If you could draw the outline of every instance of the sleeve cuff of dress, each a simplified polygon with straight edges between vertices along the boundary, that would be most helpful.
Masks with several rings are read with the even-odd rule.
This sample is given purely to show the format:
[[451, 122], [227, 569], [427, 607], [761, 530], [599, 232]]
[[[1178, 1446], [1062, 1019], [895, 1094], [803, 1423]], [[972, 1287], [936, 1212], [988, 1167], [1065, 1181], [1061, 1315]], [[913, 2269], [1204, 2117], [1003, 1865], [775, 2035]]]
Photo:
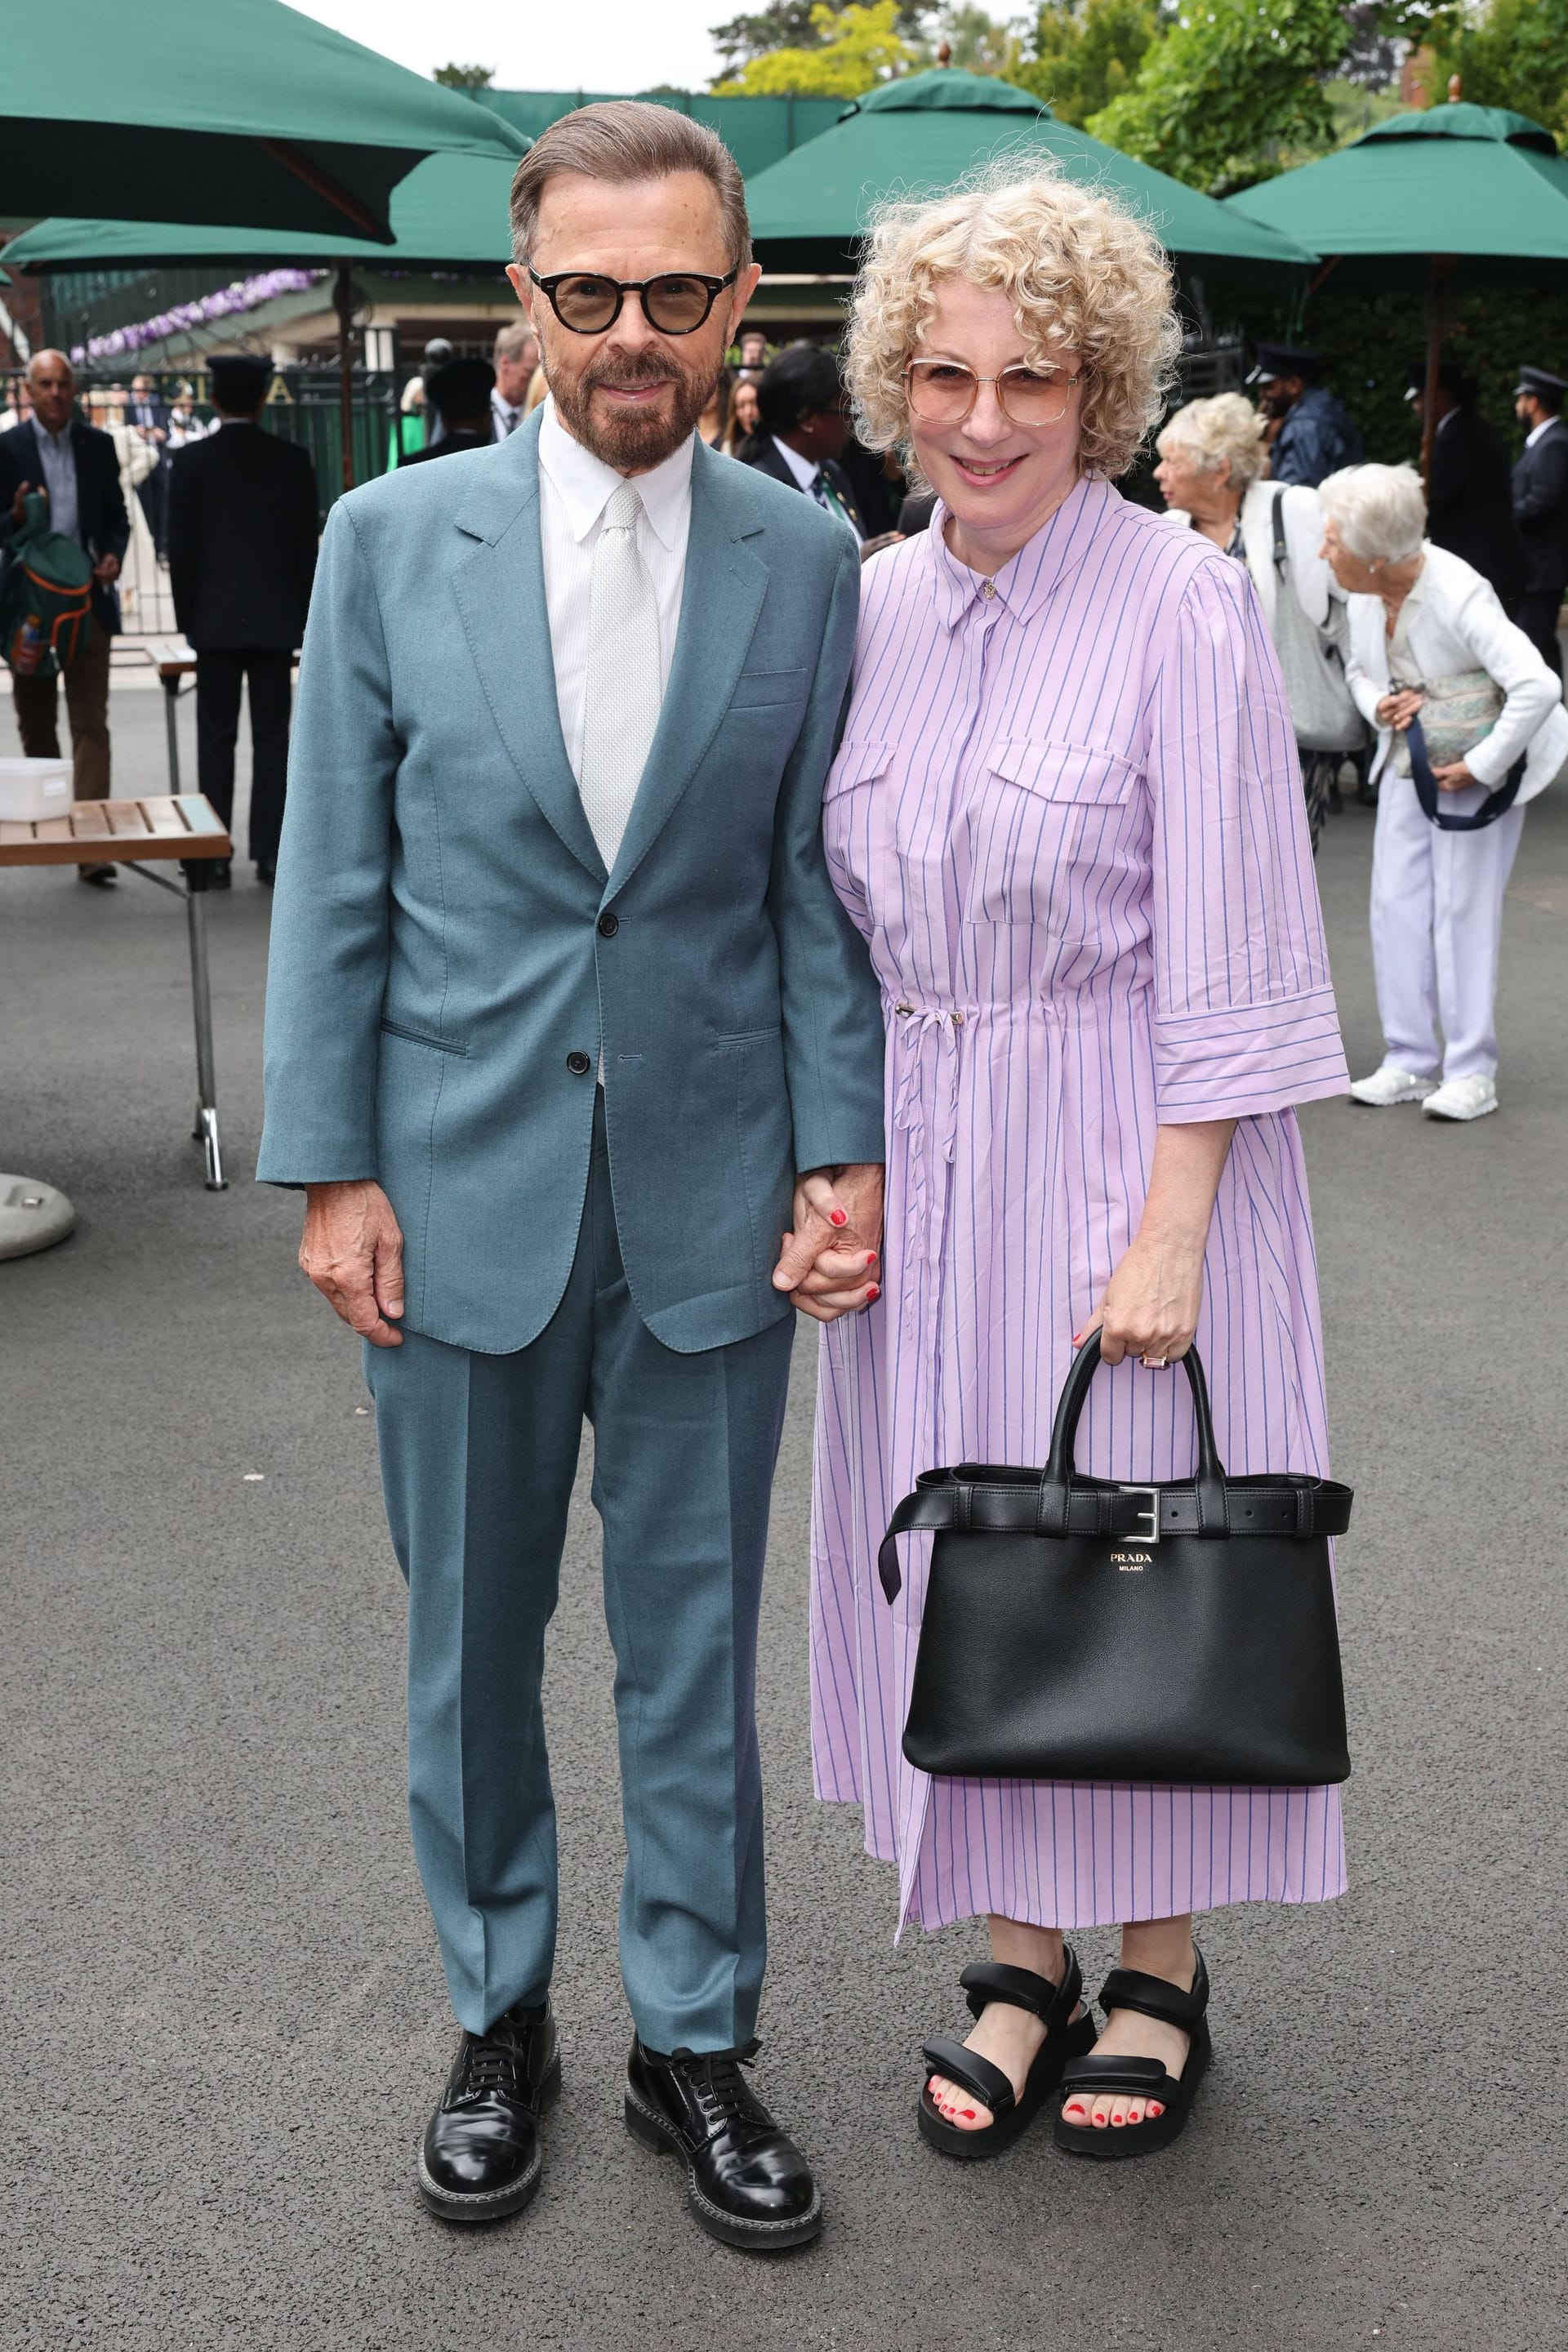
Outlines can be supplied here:
[[1177, 1124], [1258, 1116], [1309, 1100], [1347, 1093], [1349, 1082], [1332, 990], [1328, 986], [1277, 1003], [1227, 1008], [1208, 1014], [1155, 1015], [1156, 1115], [1161, 1124]]

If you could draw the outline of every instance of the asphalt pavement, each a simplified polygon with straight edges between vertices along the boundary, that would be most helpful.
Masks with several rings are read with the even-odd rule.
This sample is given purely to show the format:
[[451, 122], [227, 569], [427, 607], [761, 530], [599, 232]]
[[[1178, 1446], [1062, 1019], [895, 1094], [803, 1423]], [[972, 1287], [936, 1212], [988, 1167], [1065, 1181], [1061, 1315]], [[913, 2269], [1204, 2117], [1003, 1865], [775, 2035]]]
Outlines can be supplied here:
[[[919, 2042], [962, 2018], [955, 1976], [981, 1942], [973, 1927], [892, 1944], [893, 1875], [863, 1855], [857, 1816], [813, 1802], [807, 1748], [805, 1607], [812, 1351], [803, 1344], [778, 1484], [761, 1659], [773, 1945], [757, 2082], [816, 2160], [829, 2216], [818, 2246], [767, 2263], [711, 2244], [688, 2221], [679, 2175], [626, 2138], [617, 2094], [628, 2031], [615, 1961], [620, 1842], [607, 1647], [585, 1484], [574, 1509], [547, 1685], [564, 1881], [558, 2001], [566, 2069], [540, 2199], [513, 2224], [459, 2233], [426, 2217], [414, 2197], [415, 2147], [450, 2056], [451, 2022], [408, 1845], [403, 1795], [402, 1593], [382, 1519], [358, 1349], [295, 1270], [298, 1200], [253, 1185], [268, 901], [245, 863], [211, 912], [219, 1095], [232, 1189], [208, 1195], [189, 1130], [194, 1083], [183, 918], [176, 901], [132, 878], [100, 895], [63, 869], [0, 874], [0, 1167], [53, 1180], [78, 1205], [76, 1236], [0, 1274], [0, 2343], [46, 2352], [1015, 2352], [1029, 2347], [1250, 2352], [1544, 2352], [1563, 2343], [1564, 1749], [1568, 791], [1531, 808], [1506, 920], [1500, 1115], [1466, 1128], [1320, 1103], [1303, 1116], [1321, 1264], [1335, 1470], [1358, 1489], [1353, 1531], [1339, 1549], [1355, 1771], [1346, 1796], [1352, 1891], [1336, 1906], [1229, 1910], [1206, 1921], [1216, 2060], [1184, 2140], [1157, 2159], [1101, 2168], [1058, 2158], [1042, 2129], [999, 2164], [958, 2168], [923, 2148], [912, 2126]], [[1319, 866], [1352, 1068], [1378, 1059], [1364, 912], [1372, 814], [1352, 805], [1329, 825]], [[112, 719], [121, 788], [163, 788], [159, 695], [116, 687]], [[1113, 1953], [1101, 1930], [1078, 1938], [1091, 1987]]]

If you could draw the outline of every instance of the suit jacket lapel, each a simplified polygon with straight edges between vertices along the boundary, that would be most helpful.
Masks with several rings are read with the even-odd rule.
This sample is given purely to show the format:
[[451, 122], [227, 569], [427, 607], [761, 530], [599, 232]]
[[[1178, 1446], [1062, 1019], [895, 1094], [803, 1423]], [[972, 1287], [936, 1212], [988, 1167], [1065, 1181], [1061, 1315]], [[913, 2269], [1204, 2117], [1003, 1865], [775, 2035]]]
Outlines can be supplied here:
[[479, 544], [453, 572], [454, 591], [472, 655], [494, 722], [521, 781], [567, 849], [601, 885], [606, 877], [566, 754], [555, 692], [540, 535], [536, 415], [508, 438], [470, 487], [455, 518], [457, 528]]
[[742, 542], [763, 529], [758, 502], [745, 478], [749, 468], [710, 450], [699, 438], [693, 455], [691, 517], [675, 656], [658, 723], [611, 878], [613, 888], [625, 886], [682, 798], [728, 708], [762, 608], [768, 583], [767, 568]]

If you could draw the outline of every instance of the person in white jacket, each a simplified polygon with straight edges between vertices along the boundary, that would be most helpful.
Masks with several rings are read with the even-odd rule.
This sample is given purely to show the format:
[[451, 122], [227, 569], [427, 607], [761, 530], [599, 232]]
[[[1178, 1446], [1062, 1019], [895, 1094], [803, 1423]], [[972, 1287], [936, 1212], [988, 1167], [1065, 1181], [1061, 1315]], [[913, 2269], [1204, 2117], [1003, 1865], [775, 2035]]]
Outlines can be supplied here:
[[1263, 417], [1238, 394], [1224, 394], [1190, 402], [1173, 415], [1158, 436], [1155, 478], [1174, 521], [1187, 524], [1244, 564], [1253, 582], [1277, 652], [1296, 733], [1309, 824], [1315, 853], [1326, 810], [1338, 804], [1337, 773], [1345, 755], [1363, 752], [1367, 733], [1347, 690], [1342, 660], [1344, 599], [1337, 593], [1322, 552], [1323, 512], [1315, 488], [1269, 481]]
[[[1414, 469], [1369, 464], [1340, 470], [1319, 487], [1327, 517], [1323, 554], [1349, 600], [1348, 682], [1358, 705], [1378, 731], [1373, 774], [1381, 779], [1373, 861], [1371, 926], [1379, 1011], [1386, 1045], [1381, 1067], [1351, 1087], [1353, 1100], [1377, 1108], [1418, 1100], [1432, 1118], [1467, 1121], [1497, 1109], [1495, 995], [1504, 893], [1520, 842], [1525, 805], [1568, 763], [1568, 722], [1559, 683], [1530, 640], [1507, 617], [1490, 583], [1460, 558], [1425, 541], [1426, 500]], [[1425, 743], [1441, 709], [1462, 714], [1468, 706], [1478, 731], [1461, 756]], [[1479, 816], [1478, 829], [1449, 829]]]

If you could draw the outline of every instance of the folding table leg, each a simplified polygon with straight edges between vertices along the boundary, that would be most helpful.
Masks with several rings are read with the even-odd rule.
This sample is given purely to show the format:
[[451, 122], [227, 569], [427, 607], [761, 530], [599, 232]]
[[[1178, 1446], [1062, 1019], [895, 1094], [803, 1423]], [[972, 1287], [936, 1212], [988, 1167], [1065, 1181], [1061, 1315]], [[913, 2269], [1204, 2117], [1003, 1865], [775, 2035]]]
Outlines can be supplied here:
[[187, 913], [198, 1081], [198, 1103], [194, 1138], [203, 1144], [205, 1160], [205, 1182], [207, 1190], [226, 1190], [216, 1098], [216, 1066], [212, 1024], [205, 912], [208, 878], [204, 861], [190, 860], [187, 866]]
[[169, 782], [170, 793], [176, 798], [181, 794], [177, 720], [177, 704], [180, 689], [180, 680], [177, 675], [163, 677], [161, 680], [164, 692]]

